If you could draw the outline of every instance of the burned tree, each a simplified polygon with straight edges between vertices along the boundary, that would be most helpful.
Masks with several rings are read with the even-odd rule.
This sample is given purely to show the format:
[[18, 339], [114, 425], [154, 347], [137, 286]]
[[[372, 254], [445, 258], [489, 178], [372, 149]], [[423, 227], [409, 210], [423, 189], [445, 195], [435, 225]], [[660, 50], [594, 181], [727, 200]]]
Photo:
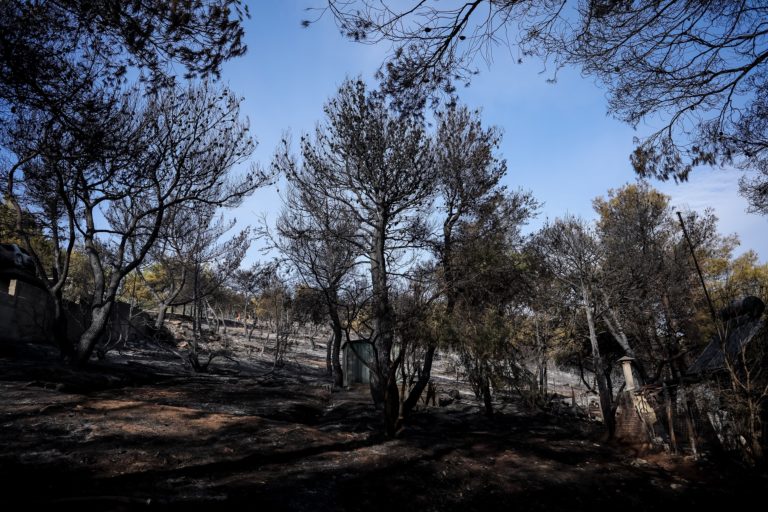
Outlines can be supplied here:
[[207, 0], [196, 2], [127, 2], [112, 0], [96, 3], [80, 0], [68, 0], [57, 2], [32, 2], [21, 0], [9, 0], [0, 4], [0, 102], [40, 110], [63, 122], [71, 121], [70, 129], [76, 129], [80, 111], [104, 86], [114, 92], [113, 98], [119, 97], [129, 69], [141, 70], [141, 79], [153, 88], [175, 85], [173, 62], [182, 65], [185, 78], [204, 78], [218, 76], [224, 61], [245, 54], [242, 23], [249, 14], [246, 6], [235, 0]]
[[[74, 195], [66, 191], [65, 185], [71, 178], [65, 165], [58, 166], [49, 158], [41, 157], [37, 151], [30, 151], [27, 159], [21, 159], [8, 170], [6, 195], [13, 210], [13, 227], [10, 231], [18, 237], [34, 261], [37, 275], [41, 278], [38, 284], [45, 288], [52, 300], [53, 308], [53, 340], [64, 358], [73, 358], [74, 348], [67, 335], [68, 324], [64, 300], [64, 292], [70, 272], [76, 241]], [[22, 168], [26, 168], [24, 176], [24, 194], [18, 194], [19, 187], [16, 173]], [[48, 179], [50, 166], [55, 166], [58, 171], [56, 180]], [[16, 129], [22, 131], [28, 128], [31, 123], [21, 123]], [[39, 243], [41, 238], [47, 241], [43, 246]], [[36, 236], [38, 229], [40, 237]]]
[[[139, 153], [136, 158], [115, 168], [95, 167], [79, 181], [85, 221], [81, 231], [95, 281], [91, 311], [91, 323], [78, 342], [78, 360], [85, 362], [101, 333], [122, 279], [139, 265], [155, 242], [169, 210], [182, 206], [202, 208], [237, 205], [240, 201], [268, 179], [257, 171], [233, 180], [229, 175], [230, 168], [250, 155], [253, 145], [246, 128], [239, 120], [239, 100], [226, 91], [203, 85], [185, 90], [165, 92], [150, 100], [144, 108], [134, 112], [141, 122]], [[106, 226], [97, 226], [94, 211], [102, 202], [110, 205]], [[134, 245], [131, 252], [126, 251], [129, 245]]]
[[420, 118], [413, 116], [394, 117], [389, 111], [382, 96], [376, 92], [368, 92], [360, 80], [344, 82], [337, 95], [325, 107], [327, 122], [317, 129], [314, 137], [304, 136], [301, 141], [301, 165], [287, 170], [289, 180], [301, 196], [302, 201], [320, 210], [329, 202], [342, 208], [345, 216], [356, 226], [356, 232], [348, 239], [368, 262], [372, 289], [370, 306], [371, 326], [371, 341], [375, 354], [372, 374], [371, 391], [375, 402], [383, 407], [386, 432], [394, 434], [399, 413], [399, 398], [396, 380], [400, 360], [393, 350], [395, 339], [395, 313], [392, 306], [390, 289], [398, 268], [398, 262], [407, 250], [423, 244], [426, 233], [427, 210], [433, 191], [436, 172]]
[[[476, 268], [461, 267], [457, 253], [477, 243], [486, 243], [497, 236], [511, 244], [519, 227], [532, 213], [537, 205], [530, 195], [525, 193], [507, 193], [499, 181], [506, 175], [506, 162], [494, 154], [500, 143], [501, 137], [497, 128], [483, 128], [478, 111], [470, 112], [465, 106], [454, 105], [437, 113], [438, 124], [433, 147], [437, 176], [438, 207], [440, 224], [433, 243], [440, 283], [438, 287], [444, 298], [444, 315], [450, 319], [460, 298], [462, 284], [466, 284], [468, 276], [477, 277]], [[403, 412], [406, 416], [416, 404], [431, 376], [431, 364], [441, 336], [428, 336], [419, 375], [403, 406]], [[504, 216], [508, 222], [499, 222], [495, 215]], [[478, 223], [476, 230], [467, 229], [471, 223]], [[446, 340], [447, 344], [456, 347], [455, 340]], [[510, 245], [501, 250], [514, 250]]]
[[155, 330], [162, 329], [167, 308], [192, 303], [196, 312], [202, 310], [201, 302], [221, 287], [239, 266], [250, 244], [250, 231], [247, 227], [227, 240], [219, 241], [235, 226], [235, 219], [225, 222], [222, 216], [215, 217], [215, 207], [206, 205], [193, 208], [186, 206], [172, 210], [167, 217], [155, 243], [150, 250], [146, 259], [146, 266], [152, 269], [152, 279], [147, 279], [142, 266], [137, 269], [140, 278], [153, 296], [158, 310], [154, 326]]
[[427, 99], [454, 93], [456, 82], [468, 83], [478, 71], [474, 63], [481, 59], [490, 64], [494, 47], [500, 44], [517, 53], [519, 60], [534, 56], [540, 57], [557, 69], [575, 64], [608, 89], [608, 113], [633, 126], [658, 115], [663, 121], [662, 127], [640, 142], [630, 159], [639, 175], [685, 180], [695, 166], [725, 164], [758, 171], [742, 181], [742, 191], [756, 211], [765, 213], [768, 200], [766, 99], [767, 93], [768, 34], [764, 25], [768, 10], [764, 2], [692, 2], [672, 0], [653, 2], [622, 2], [609, 0], [503, 1], [473, 0], [456, 4], [427, 0], [403, 7], [392, 1], [357, 0], [329, 0], [326, 6], [347, 38], [366, 43], [390, 42], [394, 48], [379, 72], [386, 92], [393, 94], [402, 109], [420, 108]]
[[[146, 115], [143, 122], [136, 116], [137, 102], [158, 103], [127, 87], [128, 70], [136, 71], [145, 92], [155, 94], [168, 87], [172, 98], [175, 81], [173, 64], [180, 64], [188, 78], [218, 76], [223, 62], [244, 53], [242, 22], [249, 13], [239, 2], [229, 0], [188, 3], [146, 2], [30, 2], [14, 0], [0, 4], [0, 116], [2, 123], [2, 145], [10, 158], [2, 173], [7, 182], [5, 198], [13, 204], [17, 214], [17, 232], [36, 263], [37, 271], [55, 304], [55, 337], [64, 354], [72, 355], [62, 308], [62, 292], [70, 274], [74, 245], [83, 243], [89, 211], [99, 210], [111, 200], [120, 201], [120, 193], [107, 192], [95, 203], [88, 186], [106, 188], [127, 178], [130, 173], [116, 170], [134, 158], [134, 170], [149, 162], [150, 154], [136, 155], [145, 148], [151, 123]], [[42, 254], [24, 230], [20, 221], [31, 213], [53, 243], [52, 255]], [[100, 178], [92, 168], [99, 164], [103, 167]]]
[[[139, 94], [128, 95], [110, 118], [90, 118], [92, 131], [101, 134], [99, 148], [94, 154], [76, 147], [74, 151], [48, 152], [39, 159], [47, 163], [44, 173], [35, 173], [35, 167], [25, 166], [22, 180], [9, 177], [9, 191], [13, 197], [25, 196], [27, 184], [34, 180], [50, 183], [62, 202], [67, 205], [65, 213], [67, 221], [83, 244], [94, 281], [90, 299], [90, 322], [77, 344], [77, 361], [86, 362], [103, 331], [123, 278], [138, 267], [156, 241], [169, 212], [179, 208], [233, 206], [269, 179], [256, 169], [238, 178], [230, 175], [231, 168], [248, 157], [254, 147], [246, 128], [239, 120], [239, 100], [227, 91], [204, 84], [186, 89], [164, 89], [160, 93], [146, 97]], [[75, 159], [65, 156], [70, 154], [91, 155]], [[82, 145], [82, 141], [72, 138], [72, 145]], [[51, 155], [58, 155], [58, 159], [52, 161]]]
[[[345, 210], [329, 198], [324, 202], [316, 200], [309, 202], [305, 200], [307, 196], [297, 188], [291, 188], [285, 199], [285, 204], [276, 225], [276, 236], [269, 236], [273, 244], [291, 264], [305, 285], [320, 292], [323, 297], [333, 336], [327, 348], [327, 369], [336, 387], [343, 385], [343, 375], [340, 360], [340, 350], [344, 335], [349, 329], [349, 323], [342, 311], [341, 293], [359, 259], [359, 249], [352, 241], [358, 232], [355, 220], [346, 214]], [[274, 164], [289, 173], [289, 178], [297, 172], [296, 163], [284, 154]], [[295, 182], [300, 187], [302, 182]]]
[[610, 438], [614, 435], [615, 425], [612, 393], [606, 378], [604, 362], [598, 343], [597, 323], [599, 319], [597, 314], [599, 290], [597, 284], [601, 261], [601, 252], [597, 241], [592, 231], [580, 219], [567, 218], [562, 220], [558, 220], [544, 227], [537, 237], [538, 246], [550, 272], [559, 280], [566, 284], [578, 299], [587, 321], [594, 371], [597, 383], [600, 407], [607, 433]]

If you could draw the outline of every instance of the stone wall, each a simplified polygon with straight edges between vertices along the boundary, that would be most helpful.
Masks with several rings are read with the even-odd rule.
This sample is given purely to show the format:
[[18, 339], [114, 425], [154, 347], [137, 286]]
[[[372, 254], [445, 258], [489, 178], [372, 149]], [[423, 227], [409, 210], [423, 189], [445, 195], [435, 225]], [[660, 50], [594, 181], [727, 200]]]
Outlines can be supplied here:
[[0, 341], [7, 342], [42, 342], [50, 339], [52, 331], [52, 300], [44, 290], [19, 280], [4, 278], [0, 280]]
[[[53, 338], [53, 302], [46, 291], [38, 287], [20, 280], [0, 277], [0, 343], [51, 343]], [[110, 341], [139, 339], [150, 335], [151, 318], [145, 313], [122, 302], [117, 302], [112, 309], [107, 337]], [[74, 342], [78, 339], [86, 327], [89, 311], [87, 306], [66, 301], [65, 306], [68, 324], [68, 338]]]

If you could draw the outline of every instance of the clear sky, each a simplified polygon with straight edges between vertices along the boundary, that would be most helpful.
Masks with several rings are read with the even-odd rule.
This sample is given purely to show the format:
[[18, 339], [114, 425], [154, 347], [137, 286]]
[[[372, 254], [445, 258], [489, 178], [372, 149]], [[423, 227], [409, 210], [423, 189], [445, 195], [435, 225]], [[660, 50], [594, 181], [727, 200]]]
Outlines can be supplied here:
[[[539, 61], [531, 60], [519, 66], [506, 48], [498, 47], [490, 68], [480, 63], [481, 72], [470, 87], [460, 90], [460, 100], [473, 108], [481, 108], [483, 123], [500, 127], [504, 134], [500, 152], [507, 160], [509, 171], [505, 182], [509, 187], [531, 190], [536, 198], [544, 204], [540, 217], [529, 226], [534, 230], [547, 218], [553, 219], [568, 213], [594, 219], [591, 200], [636, 179], [629, 161], [634, 137], [651, 131], [651, 127], [641, 126], [638, 131], [606, 115], [605, 92], [573, 69], [560, 71], [556, 85], [547, 83], [548, 74]], [[296, 141], [302, 133], [310, 132], [323, 116], [322, 107], [346, 77], [361, 77], [372, 85], [374, 73], [390, 48], [384, 44], [373, 46], [353, 43], [342, 38], [330, 16], [307, 28], [301, 28], [300, 21], [313, 15], [304, 11], [305, 6], [322, 5], [322, 0], [281, 0], [252, 3], [252, 18], [245, 23], [248, 51], [245, 56], [227, 63], [222, 74], [223, 81], [235, 92], [244, 97], [243, 112], [249, 119], [252, 132], [259, 144], [253, 158], [254, 163], [266, 166], [285, 131], [290, 130]], [[749, 249], [757, 251], [762, 262], [768, 261], [768, 217], [746, 213], [747, 201], [737, 194], [740, 172], [700, 168], [694, 171], [689, 182], [682, 184], [651, 182], [654, 186], [672, 197], [672, 205], [685, 205], [699, 211], [711, 206], [720, 220], [720, 231], [725, 234], [737, 233], [742, 243], [736, 254]], [[234, 212], [239, 225], [254, 224], [263, 212], [272, 222], [281, 208], [276, 186], [258, 192]], [[248, 254], [249, 261], [260, 259], [257, 243]]]

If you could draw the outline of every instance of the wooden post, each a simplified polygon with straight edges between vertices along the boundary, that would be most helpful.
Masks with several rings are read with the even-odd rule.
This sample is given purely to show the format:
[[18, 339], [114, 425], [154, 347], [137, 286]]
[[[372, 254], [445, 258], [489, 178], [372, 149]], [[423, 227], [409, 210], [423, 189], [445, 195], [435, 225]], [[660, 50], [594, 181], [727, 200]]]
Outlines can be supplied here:
[[671, 394], [666, 384], [662, 382], [663, 395], [664, 395], [666, 403], [666, 409], [669, 427], [670, 448], [673, 454], [677, 454], [677, 444], [674, 420], [673, 404]]

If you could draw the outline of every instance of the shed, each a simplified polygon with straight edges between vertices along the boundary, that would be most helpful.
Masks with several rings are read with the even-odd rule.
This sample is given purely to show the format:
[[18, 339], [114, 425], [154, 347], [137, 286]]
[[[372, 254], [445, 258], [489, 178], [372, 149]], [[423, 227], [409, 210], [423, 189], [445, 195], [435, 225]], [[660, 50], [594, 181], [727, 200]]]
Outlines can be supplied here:
[[343, 383], [344, 387], [348, 387], [354, 384], [363, 383], [370, 383], [370, 370], [366, 363], [373, 364], [373, 348], [371, 344], [368, 340], [360, 339], [346, 340], [342, 345], [342, 359]]

